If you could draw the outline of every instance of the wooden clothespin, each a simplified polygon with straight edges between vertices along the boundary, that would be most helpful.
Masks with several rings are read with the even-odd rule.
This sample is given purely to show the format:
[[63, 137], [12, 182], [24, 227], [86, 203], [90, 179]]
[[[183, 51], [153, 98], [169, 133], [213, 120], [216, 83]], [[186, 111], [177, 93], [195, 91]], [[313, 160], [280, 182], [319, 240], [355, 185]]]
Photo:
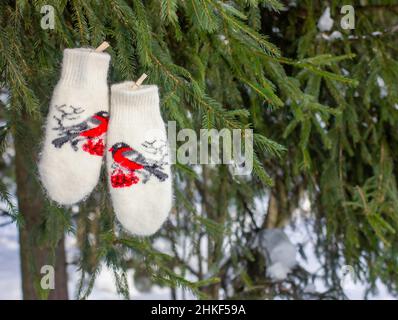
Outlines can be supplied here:
[[98, 46], [95, 50], [95, 52], [102, 52], [108, 48], [110, 46], [108, 42], [104, 41], [105, 42], [102, 42], [100, 46]]
[[139, 78], [133, 85], [133, 88], [132, 89], [134, 90], [138, 88], [148, 76], [147, 74], [143, 73]]

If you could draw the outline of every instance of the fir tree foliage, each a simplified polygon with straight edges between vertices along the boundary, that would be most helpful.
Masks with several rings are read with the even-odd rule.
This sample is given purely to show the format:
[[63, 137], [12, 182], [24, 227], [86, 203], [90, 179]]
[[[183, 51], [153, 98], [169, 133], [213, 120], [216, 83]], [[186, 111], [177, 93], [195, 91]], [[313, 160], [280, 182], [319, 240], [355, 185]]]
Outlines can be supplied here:
[[[127, 269], [148, 278], [151, 284], [170, 287], [174, 296], [180, 286], [200, 298], [269, 298], [277, 295], [288, 298], [303, 298], [305, 285], [319, 276], [331, 289], [319, 297], [342, 297], [337, 271], [342, 264], [352, 265], [360, 279], [368, 282], [370, 292], [378, 280], [387, 285], [391, 293], [397, 293], [398, 208], [396, 156], [398, 115], [397, 6], [394, 0], [328, 1], [237, 0], [233, 1], [207, 0], [112, 0], [106, 1], [86, 0], [5, 0], [0, 3], [0, 87], [9, 93], [9, 99], [1, 104], [1, 151], [14, 142], [16, 150], [25, 150], [30, 162], [30, 179], [37, 179], [34, 157], [39, 150], [40, 134], [53, 88], [58, 78], [63, 49], [84, 46], [96, 47], [105, 39], [112, 45], [108, 50], [112, 57], [111, 82], [137, 79], [142, 72], [149, 74], [149, 82], [159, 84], [163, 117], [177, 123], [177, 129], [191, 128], [199, 132], [200, 128], [254, 129], [254, 167], [252, 176], [234, 176], [226, 166], [193, 166], [177, 163], [174, 167], [175, 204], [169, 221], [159, 233], [148, 239], [133, 237], [124, 233], [115, 220], [106, 188], [106, 175], [102, 174], [100, 185], [86, 202], [72, 208], [58, 208], [47, 200], [41, 226], [31, 237], [47, 242], [54, 248], [67, 231], [75, 234], [80, 251], [74, 262], [80, 266], [81, 278], [76, 294], [79, 299], [89, 296], [99, 272], [104, 265], [113, 270], [116, 288], [121, 295], [128, 298]], [[315, 220], [317, 254], [324, 261], [323, 273], [313, 275], [297, 267], [286, 281], [287, 291], [265, 276], [266, 263], [251, 245], [260, 229], [285, 226], [299, 206], [304, 196], [310, 199], [312, 216]], [[0, 185], [0, 199], [8, 205], [8, 213], [23, 223], [24, 212], [17, 211], [4, 177], [14, 178], [19, 165], [2, 162], [2, 181]], [[355, 30], [343, 30], [339, 25], [340, 7], [351, 3], [356, 10]], [[320, 32], [316, 24], [326, 7], [330, 7], [335, 29], [342, 34], [333, 39], [330, 32]], [[55, 8], [55, 29], [42, 30], [40, 8], [48, 4]], [[35, 144], [28, 138], [27, 123], [34, 128]], [[167, 251], [156, 248], [160, 240], [169, 245]], [[258, 201], [266, 203], [267, 210], [261, 212]]]

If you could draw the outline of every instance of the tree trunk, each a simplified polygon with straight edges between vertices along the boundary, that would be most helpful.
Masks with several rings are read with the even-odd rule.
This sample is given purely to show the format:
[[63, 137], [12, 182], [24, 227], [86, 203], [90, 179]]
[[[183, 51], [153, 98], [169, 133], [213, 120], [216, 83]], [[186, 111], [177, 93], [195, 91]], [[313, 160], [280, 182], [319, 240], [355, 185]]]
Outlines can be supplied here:
[[[56, 248], [51, 248], [49, 242], [39, 240], [39, 229], [43, 226], [45, 198], [41, 188], [35, 176], [37, 159], [37, 150], [36, 148], [39, 144], [41, 127], [39, 122], [24, 114], [22, 122], [17, 124], [18, 132], [14, 133], [15, 141], [15, 162], [17, 189], [18, 204], [19, 210], [23, 217], [23, 224], [19, 226], [19, 231], [20, 253], [23, 299], [33, 300], [46, 298], [51, 299], [68, 299], [66, 262], [63, 237], [58, 243]], [[44, 265], [49, 265], [54, 267], [54, 289], [47, 291], [41, 289], [40, 284], [43, 274], [39, 273]]]

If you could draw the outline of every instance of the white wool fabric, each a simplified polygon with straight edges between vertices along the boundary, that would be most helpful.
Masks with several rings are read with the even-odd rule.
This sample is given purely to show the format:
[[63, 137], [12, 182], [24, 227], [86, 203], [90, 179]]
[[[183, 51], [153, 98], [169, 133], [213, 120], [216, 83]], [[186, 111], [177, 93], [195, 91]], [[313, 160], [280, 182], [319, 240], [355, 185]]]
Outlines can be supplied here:
[[109, 54], [96, 52], [92, 49], [84, 48], [64, 49], [61, 77], [54, 90], [47, 119], [43, 146], [38, 167], [41, 180], [50, 198], [62, 205], [69, 205], [79, 202], [88, 196], [95, 187], [98, 181], [106, 143], [105, 139], [109, 116], [109, 110], [107, 76], [110, 58]]
[[107, 141], [107, 152], [106, 159], [110, 192], [115, 213], [124, 228], [135, 235], [151, 235], [159, 229], [167, 217], [172, 205], [172, 181], [169, 158], [169, 149], [165, 126], [160, 113], [158, 87], [153, 85], [143, 85], [133, 90], [133, 82], [124, 82], [111, 86], [111, 113]]

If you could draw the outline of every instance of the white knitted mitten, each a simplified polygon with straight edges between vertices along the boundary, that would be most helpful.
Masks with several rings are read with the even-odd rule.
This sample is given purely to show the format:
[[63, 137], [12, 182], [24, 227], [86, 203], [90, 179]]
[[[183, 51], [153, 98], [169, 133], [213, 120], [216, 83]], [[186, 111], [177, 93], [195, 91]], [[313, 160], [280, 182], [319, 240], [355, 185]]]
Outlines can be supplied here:
[[79, 48], [77, 49], [65, 49], [64, 53], [61, 78], [54, 90], [47, 119], [44, 142], [39, 164], [39, 172], [42, 183], [47, 191], [48, 196], [55, 201], [63, 205], [70, 205], [78, 202], [88, 196], [95, 187], [98, 181], [103, 157], [105, 150], [105, 137], [108, 126], [109, 110], [107, 78], [110, 56], [105, 53], [98, 53], [91, 49]]
[[143, 85], [133, 91], [133, 82], [126, 82], [111, 86], [111, 114], [107, 142], [107, 167], [109, 179], [109, 187], [116, 216], [124, 227], [133, 234], [142, 235], [149, 235], [155, 233], [166, 219], [172, 205], [172, 183], [169, 160], [167, 137], [164, 123], [160, 114], [158, 88], [153, 85]]

